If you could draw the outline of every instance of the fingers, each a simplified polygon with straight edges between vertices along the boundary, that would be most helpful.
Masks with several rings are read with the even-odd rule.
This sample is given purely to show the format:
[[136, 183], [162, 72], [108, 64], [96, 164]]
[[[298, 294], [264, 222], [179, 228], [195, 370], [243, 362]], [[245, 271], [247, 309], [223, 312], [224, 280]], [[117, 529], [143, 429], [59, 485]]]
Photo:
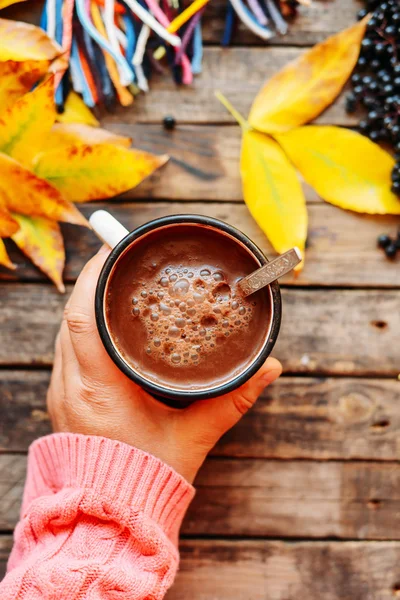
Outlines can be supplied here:
[[210, 432], [215, 438], [215, 442], [229, 429], [237, 423], [240, 419], [253, 405], [263, 390], [280, 376], [282, 369], [280, 362], [274, 358], [270, 357], [253, 377], [241, 387], [234, 391], [224, 396], [196, 403], [187, 410], [187, 415], [194, 427], [200, 428]]
[[101, 342], [98, 332], [96, 323], [94, 306], [96, 285], [102, 268], [110, 251], [107, 247], [103, 247], [86, 265], [80, 274], [65, 310], [64, 318], [75, 355], [79, 364], [83, 369], [101, 364], [104, 366], [104, 360], [109, 361], [108, 356]]

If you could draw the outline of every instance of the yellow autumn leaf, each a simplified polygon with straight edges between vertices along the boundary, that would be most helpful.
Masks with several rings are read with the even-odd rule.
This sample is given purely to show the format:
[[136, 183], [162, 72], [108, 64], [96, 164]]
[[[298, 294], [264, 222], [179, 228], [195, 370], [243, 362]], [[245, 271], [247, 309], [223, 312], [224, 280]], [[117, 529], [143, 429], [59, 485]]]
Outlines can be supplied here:
[[13, 4], [21, 2], [27, 0], [0, 0], [0, 10], [9, 6]]
[[26, 215], [41, 216], [60, 221], [87, 226], [87, 221], [76, 207], [65, 199], [59, 191], [48, 182], [38, 177], [33, 173], [22, 166], [12, 158], [0, 153], [0, 204], [7, 207], [10, 211]]
[[307, 234], [307, 213], [305, 200], [301, 185], [294, 169], [277, 143], [270, 137], [254, 131], [244, 130], [243, 135], [241, 157], [241, 172], [244, 198], [250, 212], [257, 223], [266, 235], [278, 253], [283, 253], [296, 245], [303, 253]]
[[314, 46], [284, 68], [267, 82], [256, 97], [251, 108], [248, 120], [251, 126], [266, 133], [284, 132], [314, 119], [333, 102], [342, 89], [354, 68], [359, 55], [361, 42], [370, 16], [366, 16], [362, 21]]
[[62, 274], [65, 262], [65, 253], [62, 235], [58, 223], [43, 217], [31, 217], [15, 214], [13, 214], [14, 219], [18, 222], [20, 228], [12, 237], [13, 240], [24, 253], [30, 258], [32, 262], [50, 278], [55, 284], [58, 290], [63, 293], [65, 289], [62, 279]]
[[11, 60], [15, 61], [34, 60], [44, 60], [51, 61], [58, 57], [62, 52], [62, 48], [57, 43], [50, 39], [47, 35], [41, 28], [25, 23], [4, 19], [0, 19], [0, 61], [4, 61]]
[[35, 171], [38, 176], [49, 181], [53, 185], [70, 201], [83, 202], [111, 197], [124, 192], [136, 186], [154, 171], [166, 163], [168, 159], [167, 155], [157, 156], [134, 149], [129, 150], [125, 148], [108, 144], [100, 144], [96, 145], [75, 145], [41, 153], [36, 160]]
[[3, 112], [0, 121], [0, 152], [9, 155], [23, 165], [27, 167], [31, 166], [33, 157], [37, 154], [55, 122], [56, 113], [54, 105], [54, 77], [49, 77], [45, 82], [38, 86], [35, 90], [19, 99], [10, 107]]
[[65, 123], [84, 124], [95, 127], [99, 127], [99, 122], [85, 104], [80, 96], [74, 92], [70, 92], [65, 103], [65, 109], [63, 113], [57, 115], [57, 121], [60, 123]]
[[131, 147], [132, 139], [127, 137], [122, 136], [103, 129], [81, 124], [69, 124], [59, 123], [54, 125], [50, 133], [46, 138], [43, 148], [47, 150], [78, 144], [91, 144], [105, 143], [119, 145], [127, 148]]
[[16, 268], [14, 264], [11, 261], [9, 257], [4, 243], [2, 239], [0, 237], [0, 265], [2, 265], [8, 268], [13, 270]]
[[4, 62], [0, 62], [0, 111], [2, 114], [6, 107], [10, 106], [19, 98], [32, 89], [33, 85], [39, 81], [44, 76], [48, 69], [49, 65], [49, 61], [27, 61], [21, 62], [8, 61]]
[[0, 237], [8, 237], [15, 233], [18, 229], [18, 223], [12, 216], [6, 208], [0, 205]]
[[386, 151], [363, 135], [347, 129], [331, 126], [305, 126], [275, 137], [284, 149], [290, 159], [305, 179], [323, 199], [339, 207], [363, 213], [376, 214], [400, 214], [400, 200], [390, 190], [391, 172], [395, 164], [394, 160]]

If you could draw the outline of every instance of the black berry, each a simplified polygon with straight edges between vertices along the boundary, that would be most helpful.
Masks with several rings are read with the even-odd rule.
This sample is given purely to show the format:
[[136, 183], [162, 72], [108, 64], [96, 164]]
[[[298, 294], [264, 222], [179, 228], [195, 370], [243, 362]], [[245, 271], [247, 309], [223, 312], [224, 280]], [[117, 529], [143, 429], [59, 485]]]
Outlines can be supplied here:
[[172, 130], [174, 129], [176, 125], [176, 121], [174, 117], [172, 116], [165, 116], [163, 120], [163, 125], [166, 130]]
[[399, 195], [400, 195], [400, 180], [397, 180], [392, 183], [391, 190], [394, 194]]
[[392, 242], [387, 246], [386, 246], [384, 250], [387, 257], [387, 258], [394, 259], [397, 253], [397, 249], [396, 245]]
[[383, 234], [379, 236], [377, 240], [377, 243], [380, 248], [385, 248], [391, 244], [392, 242], [391, 238], [387, 235], [385, 234]]
[[349, 93], [346, 98], [346, 105], [345, 103], [346, 112], [350, 114], [355, 112], [357, 105], [357, 100], [354, 94], [353, 93]]
[[359, 131], [375, 142], [385, 142], [395, 153], [395, 166], [388, 184], [394, 194], [400, 197], [400, 0], [364, 0], [364, 7], [359, 12], [356, 18], [361, 19], [368, 13], [373, 13], [366, 27], [366, 31], [362, 41], [360, 55], [351, 78], [352, 91], [346, 96], [345, 105], [347, 113], [354, 113], [358, 107], [365, 110], [364, 115], [359, 122]]

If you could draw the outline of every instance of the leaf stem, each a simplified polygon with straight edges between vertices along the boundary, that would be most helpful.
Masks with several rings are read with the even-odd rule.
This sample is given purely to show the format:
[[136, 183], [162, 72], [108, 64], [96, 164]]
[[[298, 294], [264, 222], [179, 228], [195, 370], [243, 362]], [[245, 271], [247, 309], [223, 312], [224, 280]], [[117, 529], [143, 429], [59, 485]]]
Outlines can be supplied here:
[[238, 112], [224, 95], [218, 90], [214, 92], [216, 97], [227, 110], [233, 117], [242, 128], [243, 130], [247, 130], [251, 129], [250, 125], [242, 115]]

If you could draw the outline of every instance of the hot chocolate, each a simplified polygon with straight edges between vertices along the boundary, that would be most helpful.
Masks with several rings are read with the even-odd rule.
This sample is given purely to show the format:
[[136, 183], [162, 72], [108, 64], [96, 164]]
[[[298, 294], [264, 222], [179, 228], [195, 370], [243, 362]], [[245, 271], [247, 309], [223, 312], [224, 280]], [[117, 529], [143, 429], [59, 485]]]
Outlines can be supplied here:
[[271, 321], [271, 298], [269, 289], [262, 290], [245, 299], [236, 285], [240, 279], [255, 270], [259, 265], [249, 250], [234, 238], [217, 230], [198, 224], [176, 224], [152, 231], [135, 241], [119, 258], [110, 276], [106, 292], [106, 323], [111, 338], [119, 353], [127, 363], [145, 379], [173, 390], [201, 390], [227, 383], [247, 368], [260, 352], [268, 335]]

